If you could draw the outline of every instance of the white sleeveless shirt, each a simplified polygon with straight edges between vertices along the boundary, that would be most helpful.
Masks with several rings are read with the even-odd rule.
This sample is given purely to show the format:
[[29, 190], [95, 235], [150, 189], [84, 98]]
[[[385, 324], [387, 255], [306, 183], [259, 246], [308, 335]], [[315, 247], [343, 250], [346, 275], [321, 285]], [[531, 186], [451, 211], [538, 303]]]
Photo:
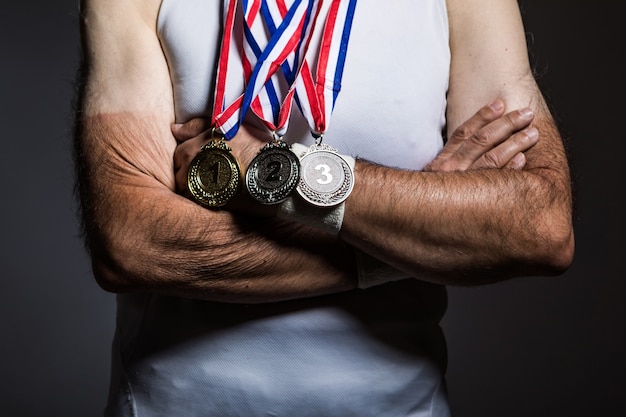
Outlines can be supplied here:
[[[446, 309], [446, 288], [410, 279], [363, 290], [301, 300], [253, 305], [222, 304], [148, 294], [118, 295], [118, 322], [114, 348], [111, 387], [106, 416], [333, 417], [449, 416], [443, 376], [445, 369], [445, 342], [438, 324]], [[393, 167], [419, 170], [435, 156], [442, 147], [450, 58], [445, 0], [358, 0], [340, 93], [324, 141], [344, 153]], [[197, 116], [211, 117], [213, 80], [221, 33], [222, 2], [217, 0], [163, 0], [157, 30], [169, 65], [174, 92], [176, 118], [180, 123]], [[287, 142], [313, 143], [307, 124], [294, 105]]]

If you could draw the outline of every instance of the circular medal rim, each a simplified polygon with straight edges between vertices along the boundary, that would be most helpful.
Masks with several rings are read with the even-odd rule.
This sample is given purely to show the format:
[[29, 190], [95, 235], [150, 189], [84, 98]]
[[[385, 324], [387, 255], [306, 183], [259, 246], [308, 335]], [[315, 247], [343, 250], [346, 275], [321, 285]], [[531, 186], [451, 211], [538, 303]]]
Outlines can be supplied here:
[[[194, 199], [199, 203], [208, 207], [220, 207], [226, 205], [236, 194], [240, 186], [241, 180], [241, 171], [236, 159], [229, 150], [214, 146], [204, 146], [192, 161], [188, 173], [188, 188]], [[227, 160], [230, 168], [231, 175], [229, 180], [223, 188], [214, 192], [210, 192], [203, 187], [199, 174], [199, 167], [206, 162], [207, 158], [211, 153], [219, 154]]]
[[[287, 148], [279, 147], [272, 147], [262, 151], [254, 157], [247, 170], [245, 185], [250, 195], [257, 201], [263, 204], [276, 204], [285, 201], [291, 193], [297, 186], [300, 180], [301, 167], [300, 160], [293, 151]], [[259, 185], [257, 175], [259, 171], [258, 167], [261, 160], [271, 152], [279, 153], [283, 155], [289, 160], [292, 173], [289, 177], [294, 179], [285, 181], [283, 185], [277, 188], [271, 189]], [[251, 183], [254, 183], [256, 188], [252, 189]]]
[[[322, 193], [316, 191], [305, 182], [302, 175], [296, 189], [299, 195], [306, 201], [314, 205], [324, 207], [331, 207], [336, 206], [342, 203], [348, 198], [352, 191], [354, 186], [354, 173], [353, 169], [343, 156], [336, 152], [326, 149], [321, 149], [308, 152], [300, 158], [301, 170], [304, 170], [305, 165], [303, 162], [308, 157], [318, 153], [327, 153], [340, 160], [346, 176], [343, 183], [349, 182], [346, 190], [341, 190], [345, 187], [340, 187], [338, 191], [334, 193]], [[313, 192], [323, 197], [323, 199], [329, 202], [320, 201], [311, 197], [303, 190], [303, 186], [305, 186]], [[330, 197], [334, 197], [333, 198], [329, 200]]]

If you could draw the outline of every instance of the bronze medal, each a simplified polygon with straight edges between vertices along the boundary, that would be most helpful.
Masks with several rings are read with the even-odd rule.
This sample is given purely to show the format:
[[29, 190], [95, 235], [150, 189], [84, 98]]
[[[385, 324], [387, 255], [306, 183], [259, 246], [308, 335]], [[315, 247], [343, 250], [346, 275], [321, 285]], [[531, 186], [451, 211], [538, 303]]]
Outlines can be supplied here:
[[221, 207], [228, 203], [236, 194], [240, 186], [240, 168], [229, 147], [223, 139], [216, 139], [203, 146], [191, 163], [188, 173], [188, 187], [194, 199], [200, 204], [207, 207]]

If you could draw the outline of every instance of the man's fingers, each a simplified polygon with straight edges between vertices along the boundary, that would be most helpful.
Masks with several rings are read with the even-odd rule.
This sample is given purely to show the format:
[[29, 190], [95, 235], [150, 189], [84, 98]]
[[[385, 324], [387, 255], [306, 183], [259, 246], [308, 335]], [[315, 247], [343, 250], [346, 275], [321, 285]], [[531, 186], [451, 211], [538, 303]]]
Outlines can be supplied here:
[[174, 151], [174, 169], [177, 191], [182, 194], [187, 190], [187, 173], [192, 160], [199, 152], [202, 146], [207, 143], [206, 139], [202, 136], [196, 136], [179, 144]]
[[462, 171], [470, 169], [509, 168], [520, 169], [526, 165], [526, 158], [522, 153], [529, 149], [537, 143], [538, 133], [536, 129], [529, 127], [534, 117], [532, 110], [527, 108], [517, 110], [504, 114], [504, 103], [498, 100], [488, 105], [483, 107], [454, 131], [442, 150], [432, 162], [422, 169], [426, 171]]
[[208, 131], [212, 128], [210, 119], [206, 118], [199, 117], [190, 120], [182, 124], [176, 123], [171, 126], [172, 133], [175, 138], [179, 141], [185, 141], [197, 136], [206, 131]]
[[[469, 161], [471, 165], [480, 158], [484, 158], [489, 151], [502, 143], [506, 143], [514, 134], [527, 127], [531, 123], [534, 116], [530, 109], [521, 109], [508, 113], [474, 132], [469, 139], [464, 142], [459, 148], [457, 152], [457, 156], [460, 160]], [[517, 152], [510, 155], [512, 158]], [[497, 166], [501, 168], [504, 164]], [[492, 158], [492, 155], [487, 156]]]
[[536, 128], [528, 128], [513, 135], [505, 141], [484, 154], [471, 165], [470, 169], [480, 169], [503, 168], [503, 167], [520, 169], [525, 165], [525, 157], [519, 155], [532, 147], [538, 142], [539, 138], [538, 132]]
[[446, 147], [452, 148], [456, 148], [462, 144], [472, 136], [477, 131], [502, 116], [504, 109], [504, 102], [497, 100], [490, 104], [485, 106], [484, 106], [469, 119], [459, 126], [448, 139]]
[[458, 149], [462, 146], [474, 135], [476, 131], [482, 128], [501, 117], [504, 111], [504, 104], [501, 100], [497, 100], [489, 104], [484, 106], [480, 109], [469, 119], [456, 128], [454, 132], [447, 138], [445, 145], [442, 150], [433, 161], [424, 168], [424, 171], [447, 171], [462, 170], [466, 169], [474, 162], [476, 158], [462, 160], [463, 155], [457, 155]]
[[182, 195], [189, 197], [190, 196], [187, 184], [187, 173], [192, 160], [198, 153], [203, 145], [207, 143], [211, 135], [211, 126], [210, 119], [206, 118], [194, 118], [183, 124], [172, 124], [171, 130], [174, 137], [179, 143], [174, 152], [174, 170], [177, 192]]

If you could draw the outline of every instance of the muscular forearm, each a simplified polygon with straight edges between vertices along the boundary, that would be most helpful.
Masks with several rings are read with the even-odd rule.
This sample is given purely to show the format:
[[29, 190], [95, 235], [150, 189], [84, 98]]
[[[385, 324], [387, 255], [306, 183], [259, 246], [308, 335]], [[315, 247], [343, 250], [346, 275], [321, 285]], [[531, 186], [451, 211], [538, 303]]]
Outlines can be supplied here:
[[442, 283], [474, 284], [528, 274], [546, 273], [551, 270], [560, 270], [567, 261], [562, 261], [559, 255], [568, 242], [569, 229], [540, 202], [548, 185], [527, 172], [508, 170], [500, 172], [488, 170], [446, 173], [399, 172], [361, 162], [356, 173], [359, 179], [355, 191], [348, 201], [341, 236], [349, 243], [417, 277]]
[[[155, 173], [145, 167], [163, 165], [154, 162], [168, 152], [145, 148], [136, 158], [128, 157], [140, 136], [158, 136], [158, 122], [146, 123], [146, 118], [119, 116], [91, 117], [85, 123], [81, 142], [90, 150], [84, 153], [84, 192], [82, 196], [95, 274], [103, 288], [116, 292], [148, 291], [188, 297], [231, 302], [266, 302], [332, 293], [355, 288], [352, 251], [337, 239], [305, 228], [282, 223], [274, 219], [245, 217], [224, 211], [207, 210], [173, 192], [172, 172]], [[142, 137], [143, 144], [150, 142]]]
[[559, 145], [558, 134], [545, 109], [538, 108], [539, 115], [535, 124], [542, 138], [527, 154], [527, 164], [524, 170], [500, 169], [488, 169], [448, 172], [420, 172], [400, 171], [363, 162], [357, 163], [355, 188], [346, 205], [346, 213], [341, 234], [345, 241], [417, 277], [440, 283], [469, 285], [527, 275], [547, 275], [560, 272], [569, 266], [573, 252], [570, 183], [563, 149]]
[[81, 26], [84, 51], [83, 62], [85, 80], [80, 80], [79, 107], [77, 114], [76, 159], [83, 216], [95, 274], [101, 285], [112, 292], [146, 291], [212, 300], [236, 302], [265, 302], [337, 292], [355, 287], [352, 254], [339, 240], [305, 228], [273, 221], [248, 218], [226, 212], [209, 211], [175, 193], [174, 157], [176, 142], [171, 131], [174, 115], [173, 89], [168, 66], [155, 30], [161, 0], [136, 1], [83, 1]]

